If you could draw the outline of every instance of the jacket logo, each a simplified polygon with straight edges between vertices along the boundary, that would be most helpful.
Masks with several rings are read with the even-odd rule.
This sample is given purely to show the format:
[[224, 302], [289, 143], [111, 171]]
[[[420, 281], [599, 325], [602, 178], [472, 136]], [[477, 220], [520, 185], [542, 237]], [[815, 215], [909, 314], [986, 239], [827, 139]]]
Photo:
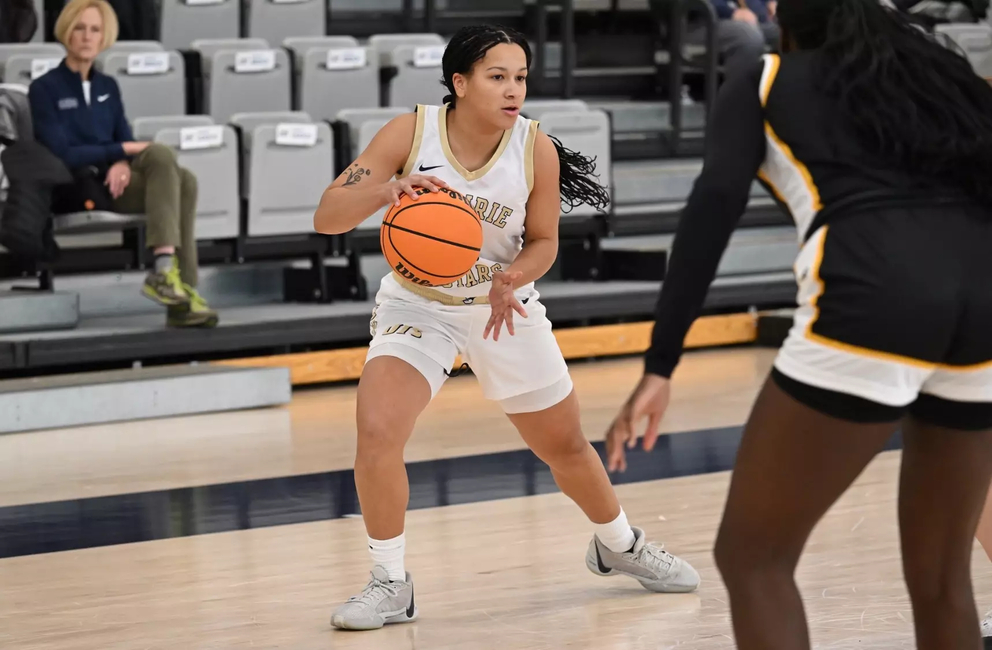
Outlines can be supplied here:
[[106, 101], [110, 96], [110, 93], [99, 96], [96, 100], [101, 103]]
[[68, 98], [60, 99], [58, 103], [59, 110], [67, 110], [78, 109], [79, 103], [77, 99], [73, 97]]

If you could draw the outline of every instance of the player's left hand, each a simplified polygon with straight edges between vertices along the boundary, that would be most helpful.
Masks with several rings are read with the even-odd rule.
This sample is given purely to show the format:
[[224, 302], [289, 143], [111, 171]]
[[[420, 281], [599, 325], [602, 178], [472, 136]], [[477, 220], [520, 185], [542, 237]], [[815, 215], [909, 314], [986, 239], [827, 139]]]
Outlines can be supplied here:
[[627, 468], [625, 448], [635, 448], [637, 440], [636, 426], [643, 418], [648, 417], [648, 423], [643, 435], [643, 447], [645, 451], [651, 451], [656, 443], [659, 426], [668, 406], [670, 397], [670, 380], [657, 375], [645, 374], [611, 425], [606, 437], [607, 468], [610, 473], [617, 471], [624, 472]]
[[492, 331], [494, 341], [498, 341], [503, 324], [505, 323], [507, 331], [512, 337], [515, 333], [513, 321], [513, 311], [526, 318], [527, 314], [520, 302], [515, 297], [513, 291], [513, 283], [521, 277], [523, 273], [517, 272], [510, 273], [504, 272], [493, 272], [492, 286], [489, 293], [489, 301], [492, 312], [483, 334], [483, 339], [487, 339]]

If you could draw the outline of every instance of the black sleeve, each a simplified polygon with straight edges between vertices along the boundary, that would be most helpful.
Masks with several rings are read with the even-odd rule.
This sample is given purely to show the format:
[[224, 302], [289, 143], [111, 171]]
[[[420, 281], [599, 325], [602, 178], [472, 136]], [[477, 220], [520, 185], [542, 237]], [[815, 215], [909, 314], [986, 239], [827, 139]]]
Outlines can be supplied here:
[[679, 223], [670, 257], [669, 267], [656, 308], [656, 318], [651, 344], [645, 359], [645, 372], [669, 378], [680, 360], [687, 331], [697, 317], [733, 230], [746, 208], [752, 184], [765, 156], [764, 116], [759, 90], [762, 65], [752, 70], [732, 76], [722, 85], [707, 123], [707, 138], [703, 169], [695, 184]]

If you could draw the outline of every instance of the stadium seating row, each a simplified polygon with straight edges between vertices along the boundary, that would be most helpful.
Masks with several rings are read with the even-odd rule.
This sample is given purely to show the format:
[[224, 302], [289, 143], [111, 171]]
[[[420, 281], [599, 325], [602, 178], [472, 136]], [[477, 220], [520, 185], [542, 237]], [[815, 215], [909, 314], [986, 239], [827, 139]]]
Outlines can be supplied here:
[[[197, 176], [201, 190], [197, 210], [197, 233], [200, 240], [304, 234], [312, 233], [312, 215], [325, 188], [341, 169], [368, 145], [379, 129], [396, 116], [413, 107], [347, 109], [337, 112], [333, 126], [304, 112], [236, 112], [225, 124], [206, 116], [178, 115], [134, 118], [133, 127], [136, 139], [157, 141], [174, 149], [180, 162]], [[566, 102], [556, 109], [554, 102], [534, 102], [534, 114], [542, 117], [545, 131], [559, 138], [566, 146], [596, 157], [601, 169], [601, 182], [610, 185], [610, 124], [605, 112], [587, 109], [581, 102]], [[377, 230], [383, 215], [379, 212], [358, 227], [363, 230]], [[590, 216], [594, 209], [584, 207], [572, 212], [571, 217]], [[90, 214], [86, 225], [94, 225]], [[242, 229], [242, 212], [247, 216]]]
[[[286, 39], [283, 48], [272, 48], [265, 39], [206, 39], [193, 42], [192, 49], [200, 54], [203, 78], [204, 113], [218, 122], [226, 122], [237, 112], [302, 110], [318, 120], [332, 120], [342, 109], [384, 106], [410, 106], [420, 103], [439, 103], [443, 96], [440, 66], [445, 41], [436, 34], [373, 35], [364, 46], [352, 37], [298, 37]], [[129, 118], [181, 115], [186, 112], [186, 70], [183, 56], [157, 42], [135, 41], [121, 42], [100, 55], [97, 68], [118, 80]], [[26, 85], [58, 64], [65, 52], [59, 44], [0, 45], [0, 82]]]

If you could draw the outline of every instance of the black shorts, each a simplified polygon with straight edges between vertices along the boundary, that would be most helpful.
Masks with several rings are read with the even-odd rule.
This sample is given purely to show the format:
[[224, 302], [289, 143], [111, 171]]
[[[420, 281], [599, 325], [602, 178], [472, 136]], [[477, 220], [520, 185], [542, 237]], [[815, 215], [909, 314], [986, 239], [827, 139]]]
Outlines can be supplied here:
[[775, 362], [775, 379], [782, 388], [811, 407], [851, 421], [896, 421], [908, 412], [934, 424], [960, 429], [992, 429], [992, 218], [979, 208], [957, 207], [895, 208], [839, 217], [816, 231], [804, 245], [794, 266], [800, 290], [794, 324]]

